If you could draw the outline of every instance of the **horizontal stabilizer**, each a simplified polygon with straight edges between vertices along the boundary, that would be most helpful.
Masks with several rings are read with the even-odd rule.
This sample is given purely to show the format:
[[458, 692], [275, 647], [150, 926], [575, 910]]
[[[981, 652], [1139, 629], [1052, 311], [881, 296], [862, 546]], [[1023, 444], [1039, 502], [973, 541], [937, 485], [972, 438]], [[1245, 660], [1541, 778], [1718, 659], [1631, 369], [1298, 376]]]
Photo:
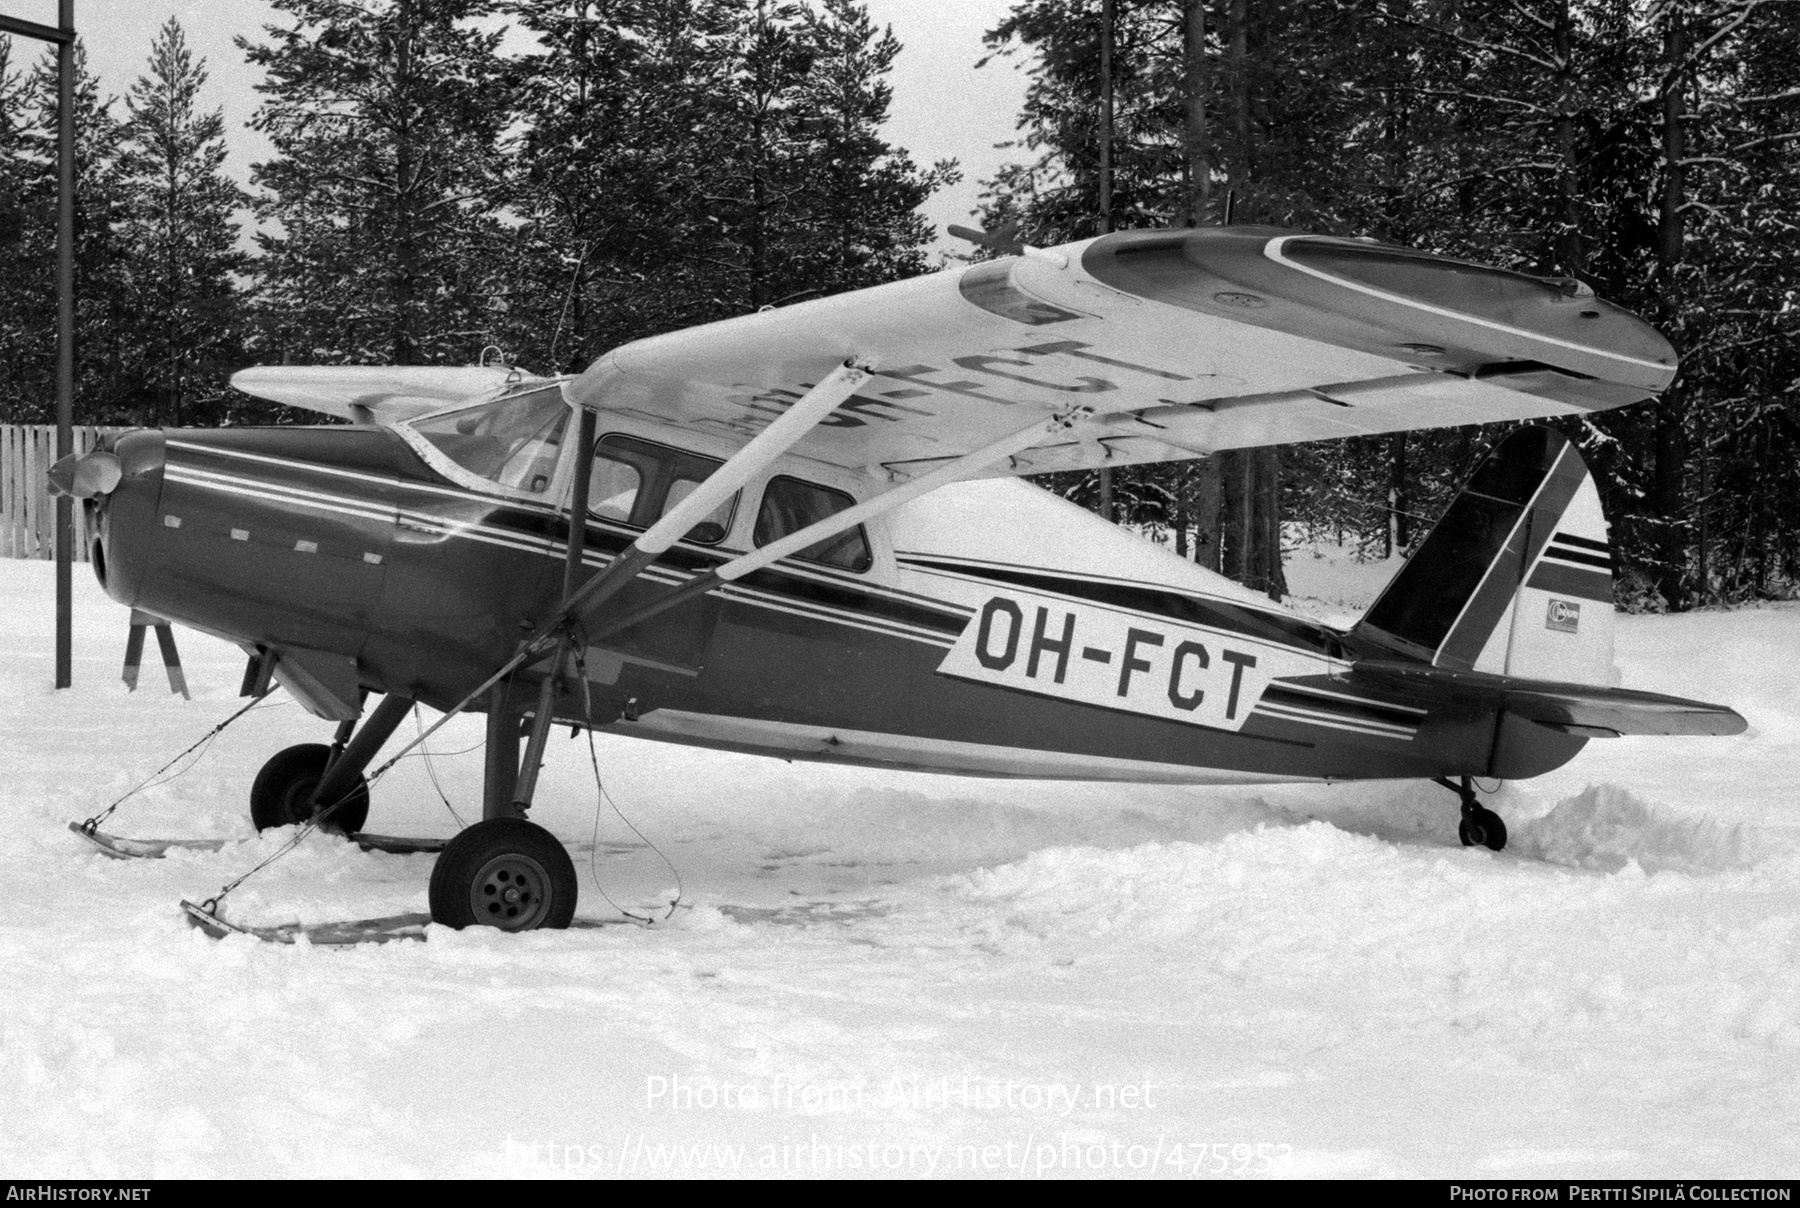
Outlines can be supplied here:
[[1500, 709], [1544, 726], [1584, 737], [1608, 737], [1626, 735], [1736, 735], [1748, 728], [1745, 719], [1731, 708], [1681, 698], [1633, 690], [1544, 681], [1410, 663], [1365, 660], [1354, 664], [1342, 678], [1356, 687], [1403, 697], [1407, 702], [1432, 707]]
[[239, 391], [276, 402], [332, 415], [355, 423], [389, 425], [459, 402], [490, 396], [530, 376], [507, 366], [301, 366], [272, 365], [249, 368], [232, 375], [231, 384]]

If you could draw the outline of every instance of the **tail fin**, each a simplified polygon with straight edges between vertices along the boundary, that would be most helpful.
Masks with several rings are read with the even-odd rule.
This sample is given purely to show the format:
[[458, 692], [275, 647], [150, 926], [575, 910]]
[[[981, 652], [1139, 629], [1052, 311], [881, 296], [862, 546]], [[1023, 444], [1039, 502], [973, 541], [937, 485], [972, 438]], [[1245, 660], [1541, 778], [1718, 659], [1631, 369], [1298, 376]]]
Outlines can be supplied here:
[[1353, 635], [1387, 650], [1443, 668], [1609, 687], [1618, 682], [1613, 660], [1612, 557], [1598, 493], [1576, 448], [1552, 428], [1532, 427], [1511, 434], [1485, 458], [1433, 530], [1354, 629]]

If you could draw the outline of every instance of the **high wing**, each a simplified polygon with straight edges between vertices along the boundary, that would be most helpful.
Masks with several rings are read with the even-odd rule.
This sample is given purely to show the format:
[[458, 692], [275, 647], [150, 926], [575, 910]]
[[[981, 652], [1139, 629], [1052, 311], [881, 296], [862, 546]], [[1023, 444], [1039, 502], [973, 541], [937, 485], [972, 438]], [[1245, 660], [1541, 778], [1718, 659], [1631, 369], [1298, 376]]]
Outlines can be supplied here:
[[674, 427], [748, 441], [848, 357], [868, 364], [876, 374], [793, 448], [798, 455], [896, 480], [911, 478], [1040, 418], [1059, 414], [1077, 421], [987, 471], [1017, 474], [1189, 458], [1217, 450], [1482, 422], [1538, 419], [1603, 409], [1655, 396], [1673, 380], [1676, 353], [1656, 331], [1572, 281], [1549, 280], [1390, 246], [1262, 228], [1232, 227], [1120, 233], [705, 325], [625, 345], [605, 355], [568, 387], [571, 397], [591, 407], [639, 413]]
[[252, 367], [232, 375], [232, 386], [254, 396], [364, 424], [390, 425], [456, 402], [490, 396], [529, 377], [505, 366], [428, 367], [424, 366], [273, 366]]

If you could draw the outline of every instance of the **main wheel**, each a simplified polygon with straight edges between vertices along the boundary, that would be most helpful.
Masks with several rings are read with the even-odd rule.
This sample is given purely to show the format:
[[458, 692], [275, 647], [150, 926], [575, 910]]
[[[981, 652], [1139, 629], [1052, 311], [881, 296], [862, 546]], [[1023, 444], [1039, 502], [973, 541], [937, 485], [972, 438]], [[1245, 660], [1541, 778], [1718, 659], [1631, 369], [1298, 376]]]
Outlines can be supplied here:
[[489, 925], [509, 931], [568, 927], [574, 916], [578, 885], [575, 868], [563, 844], [543, 828], [519, 817], [484, 820], [463, 830], [439, 853], [430, 878], [429, 898], [432, 920], [459, 930], [470, 925]]
[[[331, 757], [331, 748], [322, 744], [302, 744], [284, 749], [269, 759], [258, 773], [251, 790], [251, 817], [258, 830], [307, 822], [317, 809], [311, 799]], [[359, 774], [351, 793], [321, 823], [322, 829], [349, 834], [359, 831], [365, 823], [369, 809], [369, 793], [366, 780]]]
[[1476, 807], [1465, 816], [1459, 827], [1459, 836], [1464, 846], [1484, 846], [1495, 851], [1503, 850], [1507, 841], [1507, 833], [1504, 823], [1497, 814], [1483, 807]]

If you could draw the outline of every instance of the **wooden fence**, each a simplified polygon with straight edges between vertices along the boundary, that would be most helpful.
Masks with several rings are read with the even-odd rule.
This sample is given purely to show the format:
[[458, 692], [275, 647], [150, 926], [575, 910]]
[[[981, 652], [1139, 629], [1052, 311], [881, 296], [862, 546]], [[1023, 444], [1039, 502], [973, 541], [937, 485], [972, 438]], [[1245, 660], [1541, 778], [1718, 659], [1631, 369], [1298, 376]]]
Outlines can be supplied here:
[[[0, 557], [53, 559], [54, 555], [55, 506], [47, 485], [47, 473], [55, 459], [56, 428], [52, 425], [0, 425]], [[79, 455], [90, 450], [103, 438], [126, 430], [117, 428], [75, 427], [74, 448]], [[88, 561], [89, 544], [85, 512], [77, 500], [73, 511], [75, 530], [73, 554], [77, 561]]]

